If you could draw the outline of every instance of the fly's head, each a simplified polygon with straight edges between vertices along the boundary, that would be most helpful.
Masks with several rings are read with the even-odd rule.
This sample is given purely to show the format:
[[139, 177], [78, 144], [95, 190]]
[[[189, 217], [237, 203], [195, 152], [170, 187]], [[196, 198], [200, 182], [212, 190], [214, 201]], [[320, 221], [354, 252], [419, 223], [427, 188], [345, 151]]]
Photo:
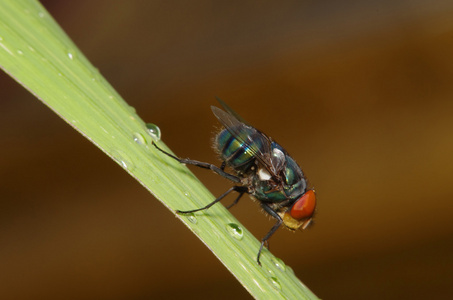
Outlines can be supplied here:
[[282, 219], [285, 226], [291, 230], [305, 229], [311, 224], [315, 210], [316, 206], [316, 195], [314, 190], [308, 190], [298, 199], [294, 203], [294, 204], [285, 210], [278, 211], [278, 213]]

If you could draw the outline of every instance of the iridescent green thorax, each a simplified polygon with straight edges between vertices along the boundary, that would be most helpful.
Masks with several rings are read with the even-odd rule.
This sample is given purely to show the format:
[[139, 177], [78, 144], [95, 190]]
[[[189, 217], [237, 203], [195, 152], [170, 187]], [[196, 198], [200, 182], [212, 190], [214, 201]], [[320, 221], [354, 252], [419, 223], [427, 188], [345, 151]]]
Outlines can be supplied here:
[[282, 170], [277, 174], [278, 178], [272, 177], [266, 169], [258, 161], [256, 155], [251, 149], [262, 149], [263, 145], [263, 140], [260, 132], [253, 128], [249, 128], [244, 126], [239, 133], [234, 136], [226, 129], [221, 131], [216, 138], [216, 145], [221, 157], [227, 163], [225, 164], [235, 170], [240, 176], [247, 177], [251, 186], [251, 195], [261, 201], [274, 203], [286, 201], [289, 202], [296, 199], [306, 191], [307, 183], [301, 169], [279, 144], [272, 142], [270, 146], [271, 153], [275, 150], [283, 155], [285, 160], [285, 164]]

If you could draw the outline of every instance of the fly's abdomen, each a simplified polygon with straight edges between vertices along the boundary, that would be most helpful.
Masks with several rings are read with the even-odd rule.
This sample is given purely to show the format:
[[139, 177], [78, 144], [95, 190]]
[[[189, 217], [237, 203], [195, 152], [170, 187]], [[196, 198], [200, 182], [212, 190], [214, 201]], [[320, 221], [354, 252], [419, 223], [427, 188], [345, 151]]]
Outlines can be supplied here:
[[[256, 158], [250, 148], [255, 148], [259, 149], [263, 145], [258, 144], [253, 137], [254, 134], [256, 134], [256, 130], [250, 130], [250, 133], [247, 128], [242, 128], [240, 133], [237, 138], [232, 135], [228, 130], [223, 130], [218, 134], [217, 139], [217, 148], [222, 158], [228, 165], [234, 169], [239, 172], [246, 173], [254, 164]], [[252, 142], [248, 145], [244, 141]], [[243, 141], [241, 141], [241, 137], [243, 137]]]

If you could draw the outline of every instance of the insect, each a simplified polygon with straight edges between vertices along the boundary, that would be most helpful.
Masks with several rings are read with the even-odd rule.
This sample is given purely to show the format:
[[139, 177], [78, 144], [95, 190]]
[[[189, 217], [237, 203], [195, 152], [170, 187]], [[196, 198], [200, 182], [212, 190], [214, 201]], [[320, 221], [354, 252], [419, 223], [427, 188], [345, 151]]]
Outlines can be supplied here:
[[[220, 167], [207, 163], [189, 159], [181, 159], [161, 149], [153, 143], [157, 149], [181, 163], [188, 164], [211, 170], [236, 184], [212, 202], [203, 207], [186, 211], [176, 211], [180, 214], [186, 214], [208, 209], [230, 193], [235, 191], [239, 194], [235, 201], [226, 208], [229, 208], [236, 204], [244, 194], [248, 194], [253, 198], [259, 201], [261, 207], [265, 212], [276, 220], [275, 224], [263, 238], [257, 256], [257, 261], [260, 266], [260, 256], [264, 246], [268, 246], [268, 240], [283, 223], [289, 230], [306, 229], [312, 221], [316, 205], [316, 198], [315, 191], [309, 187], [305, 176], [301, 169], [290, 155], [277, 143], [271, 138], [250, 125], [245, 121], [225, 103], [217, 97], [217, 99], [224, 110], [211, 105], [212, 112], [225, 128], [215, 138], [215, 148], [218, 152], [222, 162]], [[228, 167], [233, 174], [224, 171]]]

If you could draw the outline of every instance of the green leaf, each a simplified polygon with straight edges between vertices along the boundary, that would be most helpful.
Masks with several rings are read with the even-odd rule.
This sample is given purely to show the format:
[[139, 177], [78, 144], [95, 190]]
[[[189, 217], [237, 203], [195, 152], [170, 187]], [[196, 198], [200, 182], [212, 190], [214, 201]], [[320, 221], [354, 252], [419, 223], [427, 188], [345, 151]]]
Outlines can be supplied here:
[[[146, 125], [135, 112], [104, 79], [70, 40], [39, 2], [30, 0], [0, 0], [0, 67], [27, 89], [75, 129], [91, 141], [134, 177], [170, 210], [196, 208], [211, 202], [214, 198], [186, 167], [156, 150], [152, 145], [152, 140], [158, 141], [157, 136], [149, 131]], [[176, 216], [191, 230], [195, 233], [254, 297], [261, 299], [318, 299], [315, 295], [296, 278], [292, 270], [266, 250], [262, 256], [262, 268], [256, 263], [256, 256], [260, 243], [221, 205], [215, 205], [207, 211], [188, 216]], [[169, 151], [162, 142], [158, 142], [159, 146]]]

